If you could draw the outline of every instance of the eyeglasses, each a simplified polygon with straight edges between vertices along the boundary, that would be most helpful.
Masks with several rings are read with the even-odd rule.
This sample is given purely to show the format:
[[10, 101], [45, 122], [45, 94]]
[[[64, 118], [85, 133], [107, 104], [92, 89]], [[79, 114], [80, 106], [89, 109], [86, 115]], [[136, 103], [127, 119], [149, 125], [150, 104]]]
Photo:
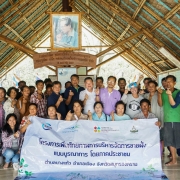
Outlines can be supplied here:
[[114, 81], [108, 81], [108, 83], [116, 84], [115, 83]]

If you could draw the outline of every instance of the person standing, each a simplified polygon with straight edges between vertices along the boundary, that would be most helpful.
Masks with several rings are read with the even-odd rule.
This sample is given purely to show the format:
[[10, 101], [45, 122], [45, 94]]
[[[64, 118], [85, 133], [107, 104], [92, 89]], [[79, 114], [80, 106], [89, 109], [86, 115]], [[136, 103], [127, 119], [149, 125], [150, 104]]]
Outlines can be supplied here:
[[126, 104], [126, 114], [130, 116], [132, 120], [132, 118], [133, 118], [135, 114], [139, 113], [141, 111], [140, 106], [140, 102], [143, 98], [142, 96], [138, 94], [138, 86], [136, 82], [132, 82], [134, 83], [130, 83], [129, 86], [131, 93], [132, 94], [128, 94], [129, 89], [126, 89], [121, 100]]
[[100, 88], [98, 89], [104, 88], [103, 81], [104, 83], [104, 81], [103, 77], [97, 77], [96, 80], [96, 88]]
[[18, 89], [16, 99], [18, 100], [22, 95], [22, 87], [26, 86], [26, 82], [24, 81], [19, 81], [18, 85]]
[[84, 79], [85, 87], [86, 89], [80, 92], [79, 98], [82, 102], [83, 101], [84, 108], [83, 112], [84, 114], [88, 114], [89, 109], [91, 113], [94, 113], [94, 109], [93, 107], [95, 102], [96, 96], [95, 90], [93, 88], [93, 79], [91, 77], [87, 77]]
[[121, 99], [121, 95], [120, 95], [119, 91], [115, 90], [114, 87], [116, 84], [116, 77], [114, 76], [109, 76], [107, 82], [107, 86], [108, 84], [107, 88], [101, 88], [99, 91], [99, 88], [97, 88], [96, 93], [96, 101], [102, 101], [104, 108], [104, 113], [107, 115], [109, 115], [113, 112], [111, 111], [115, 111], [115, 106], [116, 102], [117, 102]]
[[31, 95], [30, 99], [30, 103], [34, 103], [37, 104], [38, 107], [37, 114], [38, 117], [44, 117], [42, 118], [46, 117], [47, 113], [47, 101], [42, 91], [43, 91], [44, 86], [44, 82], [41, 80], [37, 80], [36, 82], [36, 86], [37, 90]]
[[169, 146], [172, 157], [172, 159], [168, 162], [166, 164], [167, 166], [172, 165], [176, 165], [177, 163], [176, 153], [176, 149], [180, 148], [180, 106], [176, 106], [172, 104], [174, 106], [171, 106], [171, 102], [172, 98], [175, 99], [175, 98], [180, 91], [175, 88], [176, 82], [176, 77], [172, 75], [168, 75], [166, 78], [167, 87], [167, 91], [160, 88], [158, 88], [158, 102], [159, 106], [163, 107], [164, 113], [164, 146], [167, 147]]
[[60, 95], [61, 87], [61, 83], [58, 81], [54, 81], [52, 86], [52, 90], [53, 90], [52, 94], [48, 97], [47, 102], [48, 107], [53, 105], [57, 108], [57, 112], [61, 114], [61, 118], [62, 120], [65, 119], [67, 111], [66, 113], [66, 111], [65, 102], [61, 94]]
[[5, 112], [3, 108], [3, 106], [6, 100], [6, 90], [2, 87], [0, 87], [0, 131], [3, 126], [5, 122]]
[[28, 86], [24, 86], [23, 88], [22, 86], [22, 96], [18, 99], [17, 104], [17, 108], [19, 109], [20, 115], [20, 121], [22, 120], [23, 116], [27, 116], [29, 113], [30, 96], [30, 90]]
[[66, 89], [64, 93], [65, 102], [68, 107], [68, 110], [73, 110], [73, 101], [78, 100], [79, 100], [79, 96], [80, 92], [84, 90], [84, 88], [78, 85], [79, 83], [79, 76], [77, 74], [73, 74], [72, 76], [71, 74], [71, 82], [72, 86]]

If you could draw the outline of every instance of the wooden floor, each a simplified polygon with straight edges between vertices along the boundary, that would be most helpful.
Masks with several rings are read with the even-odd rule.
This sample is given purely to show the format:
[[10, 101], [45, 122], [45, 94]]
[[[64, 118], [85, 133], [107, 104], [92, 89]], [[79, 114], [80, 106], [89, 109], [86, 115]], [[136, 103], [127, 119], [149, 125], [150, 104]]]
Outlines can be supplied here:
[[[172, 166], [166, 166], [165, 167], [164, 162], [166, 162], [170, 159], [166, 156], [168, 155], [166, 153], [162, 161], [162, 167], [164, 172], [169, 179], [170, 180], [180, 180], [180, 157], [178, 157], [178, 165]], [[13, 168], [10, 168], [6, 170], [3, 170], [1, 166], [0, 171], [0, 180], [14, 180], [14, 179], [17, 175], [17, 171], [14, 171]]]

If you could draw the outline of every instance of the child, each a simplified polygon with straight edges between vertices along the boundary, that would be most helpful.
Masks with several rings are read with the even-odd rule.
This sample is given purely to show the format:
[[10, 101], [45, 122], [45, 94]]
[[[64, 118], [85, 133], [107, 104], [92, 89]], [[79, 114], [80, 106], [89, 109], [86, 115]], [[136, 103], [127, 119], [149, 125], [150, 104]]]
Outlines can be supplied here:
[[128, 120], [132, 120], [131, 119], [128, 115], [124, 114], [125, 110], [125, 106], [127, 106], [122, 102], [124, 101], [118, 101], [115, 106], [116, 110], [116, 113], [112, 112], [111, 115], [111, 120], [114, 121]]
[[100, 121], [110, 121], [110, 117], [109, 116], [104, 114], [103, 110], [103, 106], [102, 102], [98, 101], [94, 103], [94, 111], [96, 111], [92, 114], [89, 110], [88, 112], [89, 120]]
[[52, 105], [48, 107], [48, 114], [47, 118], [53, 120], [61, 120], [61, 114], [56, 111], [56, 107], [53, 105]]

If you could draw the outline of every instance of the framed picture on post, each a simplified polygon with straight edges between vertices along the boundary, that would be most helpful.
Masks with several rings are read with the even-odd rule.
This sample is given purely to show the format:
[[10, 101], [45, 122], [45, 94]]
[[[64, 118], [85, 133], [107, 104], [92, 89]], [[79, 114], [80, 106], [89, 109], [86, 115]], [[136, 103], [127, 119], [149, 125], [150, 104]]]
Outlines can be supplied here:
[[56, 13], [52, 12], [50, 16], [50, 21], [51, 39], [51, 49], [54, 50], [74, 50], [81, 49], [81, 13], [79, 12], [64, 12]]

